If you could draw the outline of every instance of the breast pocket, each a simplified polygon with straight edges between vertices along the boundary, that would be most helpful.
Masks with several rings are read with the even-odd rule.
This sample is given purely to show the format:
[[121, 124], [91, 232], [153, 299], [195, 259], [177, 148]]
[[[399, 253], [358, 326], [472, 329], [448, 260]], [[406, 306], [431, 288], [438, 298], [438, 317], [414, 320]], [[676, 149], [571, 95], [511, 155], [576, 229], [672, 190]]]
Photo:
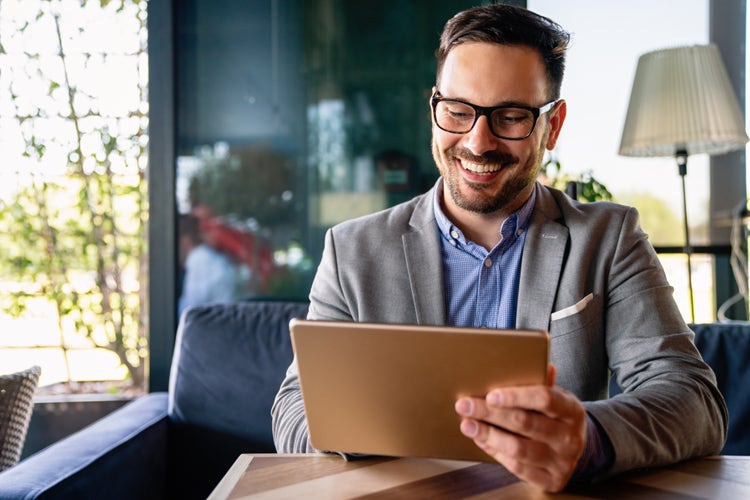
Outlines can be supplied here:
[[601, 307], [599, 298], [590, 293], [583, 298], [583, 299], [572, 305], [551, 313], [550, 335], [553, 337], [570, 334], [582, 329], [593, 323]]

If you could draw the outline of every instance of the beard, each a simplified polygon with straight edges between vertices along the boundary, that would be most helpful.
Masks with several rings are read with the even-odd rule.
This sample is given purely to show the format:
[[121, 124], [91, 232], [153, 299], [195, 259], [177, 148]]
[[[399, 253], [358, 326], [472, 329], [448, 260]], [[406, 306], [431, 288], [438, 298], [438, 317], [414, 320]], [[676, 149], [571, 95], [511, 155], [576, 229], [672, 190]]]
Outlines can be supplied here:
[[[544, 152], [543, 147], [527, 159], [523, 165], [518, 157], [508, 153], [497, 151], [490, 151], [480, 156], [474, 155], [464, 148], [450, 147], [442, 154], [433, 138], [432, 145], [433, 156], [443, 178], [444, 185], [448, 190], [456, 206], [464, 210], [479, 214], [490, 214], [501, 210], [514, 202], [517, 197], [537, 180]], [[462, 168], [456, 163], [455, 158], [479, 164], [500, 164], [502, 170], [511, 170], [508, 177], [498, 189], [479, 183], [466, 182], [462, 178], [458, 169]]]

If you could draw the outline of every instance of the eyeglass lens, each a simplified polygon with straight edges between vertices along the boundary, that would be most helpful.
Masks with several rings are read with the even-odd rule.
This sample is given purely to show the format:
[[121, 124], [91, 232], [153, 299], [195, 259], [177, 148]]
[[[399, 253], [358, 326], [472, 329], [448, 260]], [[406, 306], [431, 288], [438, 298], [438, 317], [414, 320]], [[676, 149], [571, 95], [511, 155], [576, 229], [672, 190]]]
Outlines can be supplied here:
[[[514, 139], [527, 137], [534, 128], [534, 114], [529, 110], [521, 108], [504, 107], [493, 110], [489, 122], [494, 134], [501, 137]], [[446, 100], [436, 102], [435, 115], [438, 126], [449, 132], [458, 133], [468, 133], [473, 127], [476, 120], [476, 109], [462, 102]]]

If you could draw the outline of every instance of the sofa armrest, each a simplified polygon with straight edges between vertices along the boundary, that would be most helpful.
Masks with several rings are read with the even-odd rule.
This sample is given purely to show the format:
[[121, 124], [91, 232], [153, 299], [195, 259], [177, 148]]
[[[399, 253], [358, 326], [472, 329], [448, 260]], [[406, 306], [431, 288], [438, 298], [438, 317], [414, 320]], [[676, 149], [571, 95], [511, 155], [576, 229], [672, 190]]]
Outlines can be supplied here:
[[167, 422], [167, 408], [168, 398], [166, 393], [153, 393], [136, 399], [89, 426], [28, 457], [15, 466], [0, 473], [0, 499], [11, 499], [54, 498], [58, 499], [77, 498], [164, 498], [166, 490]]

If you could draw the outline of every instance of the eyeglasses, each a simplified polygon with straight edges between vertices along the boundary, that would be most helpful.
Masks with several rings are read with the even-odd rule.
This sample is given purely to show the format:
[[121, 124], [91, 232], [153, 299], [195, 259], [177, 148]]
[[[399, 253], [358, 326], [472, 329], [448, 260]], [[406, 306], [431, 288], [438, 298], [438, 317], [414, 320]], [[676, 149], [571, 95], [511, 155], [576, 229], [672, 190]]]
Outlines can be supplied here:
[[551, 110], [559, 100], [552, 101], [538, 108], [518, 105], [504, 105], [492, 107], [483, 107], [460, 100], [444, 98], [436, 90], [431, 98], [434, 120], [438, 127], [446, 132], [460, 134], [468, 133], [474, 126], [480, 116], [486, 116], [492, 133], [498, 138], [512, 140], [521, 140], [531, 136], [539, 116]]

